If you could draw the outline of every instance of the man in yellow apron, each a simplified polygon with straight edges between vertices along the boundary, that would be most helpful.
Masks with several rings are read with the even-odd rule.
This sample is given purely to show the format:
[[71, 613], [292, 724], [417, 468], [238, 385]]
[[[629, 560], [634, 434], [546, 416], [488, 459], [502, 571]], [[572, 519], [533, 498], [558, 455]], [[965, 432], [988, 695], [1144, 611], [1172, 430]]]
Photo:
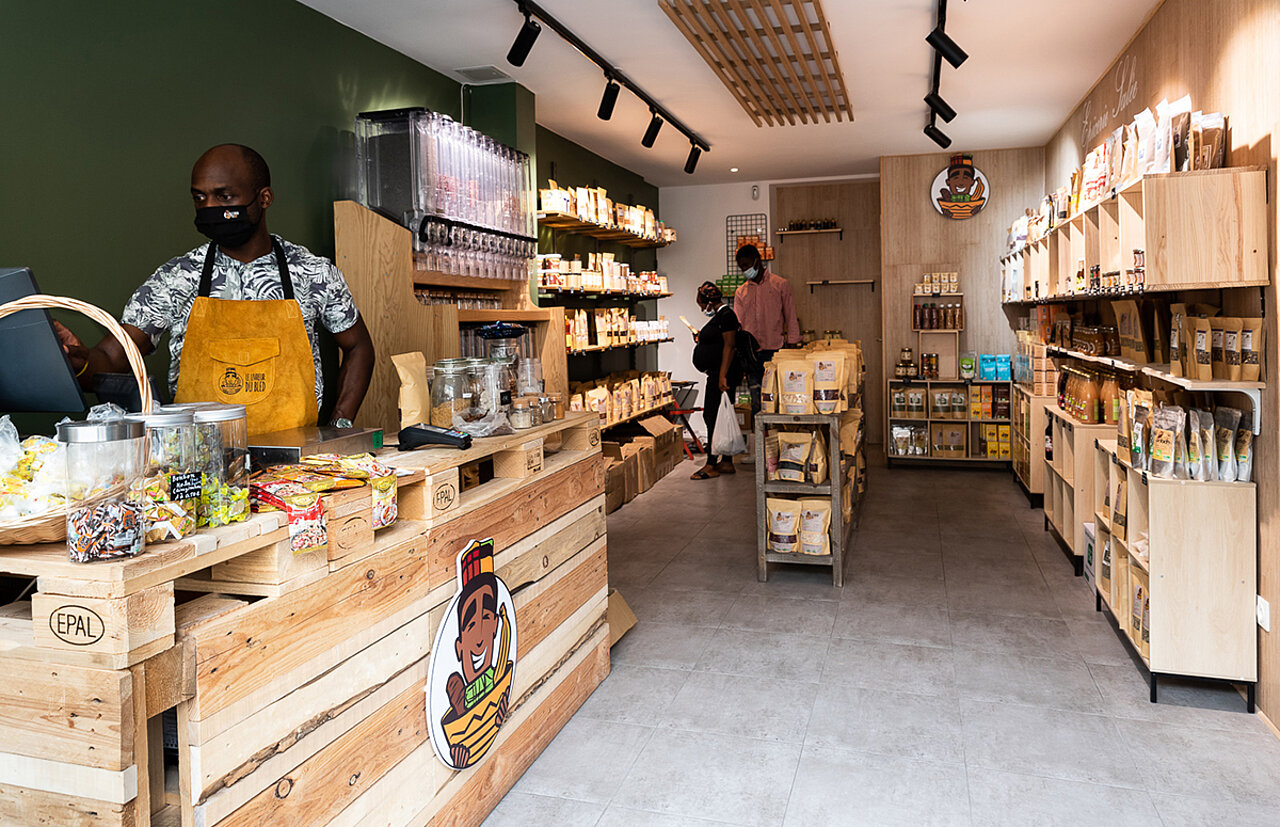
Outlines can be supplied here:
[[[340, 271], [329, 261], [268, 233], [264, 214], [273, 201], [269, 169], [259, 154], [247, 147], [231, 144], [212, 147], [194, 164], [190, 190], [196, 210], [195, 225], [211, 242], [165, 263], [134, 293], [126, 307], [121, 323], [144, 355], [153, 351], [164, 331], [170, 334], [170, 389], [176, 401], [213, 401], [246, 405], [250, 434], [316, 424], [324, 388], [318, 349], [317, 322], [332, 333], [343, 354], [332, 423], [348, 427], [362, 403], [374, 365], [374, 347]], [[97, 371], [127, 372], [124, 350], [110, 335], [88, 350], [64, 328], [59, 332], [86, 389]]]

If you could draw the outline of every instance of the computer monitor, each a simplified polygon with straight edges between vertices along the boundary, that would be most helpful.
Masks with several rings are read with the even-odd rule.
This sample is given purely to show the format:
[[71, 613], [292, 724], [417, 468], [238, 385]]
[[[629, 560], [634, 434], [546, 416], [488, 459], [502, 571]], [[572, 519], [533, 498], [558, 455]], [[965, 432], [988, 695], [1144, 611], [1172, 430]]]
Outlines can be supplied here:
[[[27, 309], [0, 320], [0, 414], [15, 412], [53, 412], [82, 413], [86, 408], [85, 400], [69, 360], [61, 346], [48, 313], [41, 309]], [[40, 293], [30, 268], [0, 267], [0, 304]]]

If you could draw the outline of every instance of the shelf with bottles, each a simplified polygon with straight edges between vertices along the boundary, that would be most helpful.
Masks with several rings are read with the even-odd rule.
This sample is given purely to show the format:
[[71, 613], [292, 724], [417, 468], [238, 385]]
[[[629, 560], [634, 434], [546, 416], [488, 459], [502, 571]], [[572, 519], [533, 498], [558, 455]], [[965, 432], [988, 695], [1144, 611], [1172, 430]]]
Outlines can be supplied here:
[[942, 293], [938, 294], [912, 294], [912, 332], [958, 332], [964, 330], [965, 315], [963, 293]]
[[1257, 582], [1257, 492], [1254, 483], [1220, 482], [1163, 478], [1131, 467], [1114, 440], [1096, 440], [1094, 450], [1094, 481], [1107, 490], [1094, 493], [1095, 544], [1099, 551], [1095, 581], [1095, 607], [1110, 613], [1150, 672], [1150, 701], [1157, 701], [1157, 680], [1165, 675], [1246, 683], [1246, 705], [1252, 711], [1257, 668], [1255, 614]]
[[1011, 304], [1055, 302], [1150, 292], [1269, 285], [1266, 249], [1267, 227], [1266, 170], [1261, 167], [1236, 167], [1145, 175], [1124, 184], [1019, 249], [1000, 257], [1003, 302]]
[[635, 248], [654, 248], [665, 247], [676, 241], [677, 232], [656, 219], [652, 209], [638, 205], [615, 204], [604, 188], [592, 187], [561, 188], [551, 179], [547, 188], [539, 190], [539, 210], [537, 214], [538, 226], [589, 236], [600, 240], [613, 241]]

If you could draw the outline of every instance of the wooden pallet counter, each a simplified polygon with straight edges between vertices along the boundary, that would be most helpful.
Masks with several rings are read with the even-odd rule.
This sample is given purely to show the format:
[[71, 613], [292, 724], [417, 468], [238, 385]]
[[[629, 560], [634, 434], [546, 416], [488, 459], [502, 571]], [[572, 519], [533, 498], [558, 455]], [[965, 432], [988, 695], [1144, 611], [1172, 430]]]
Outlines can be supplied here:
[[[401, 479], [399, 522], [336, 550], [331, 522], [330, 551], [291, 556], [280, 515], [260, 514], [243, 524], [203, 533], [132, 560], [85, 566], [70, 565], [58, 548], [0, 551], [0, 572], [38, 578], [32, 601], [0, 608], [0, 824], [150, 825], [337, 824], [479, 824], [608, 672], [606, 530], [598, 416], [573, 413], [565, 420], [508, 436], [477, 441], [471, 450], [384, 451], [383, 460], [409, 473]], [[505, 720], [483, 761], [454, 772], [433, 751], [424, 701], [432, 645], [456, 589], [456, 555], [470, 540], [493, 537], [493, 570], [510, 589], [518, 649]], [[56, 612], [61, 597], [119, 603], [98, 613], [118, 634], [103, 634], [107, 650], [90, 652], [44, 646], [34, 630]], [[165, 769], [160, 715], [176, 707], [179, 764]], [[325, 503], [339, 524], [362, 513], [359, 498], [345, 491]]]

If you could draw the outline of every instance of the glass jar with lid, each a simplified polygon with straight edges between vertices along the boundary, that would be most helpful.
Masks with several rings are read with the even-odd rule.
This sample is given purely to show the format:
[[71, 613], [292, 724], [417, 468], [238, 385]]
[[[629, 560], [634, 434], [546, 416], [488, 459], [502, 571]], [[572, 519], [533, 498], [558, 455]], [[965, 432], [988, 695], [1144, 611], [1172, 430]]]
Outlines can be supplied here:
[[201, 475], [196, 453], [196, 437], [193, 413], [189, 410], [161, 410], [130, 416], [125, 418], [145, 425], [148, 446], [146, 467], [142, 484], [144, 493], [153, 503], [171, 503], [177, 505], [194, 522], [197, 515], [202, 492]]
[[503, 410], [502, 402], [505, 365], [485, 360], [476, 360], [478, 363], [467, 366], [467, 375], [474, 395], [471, 401], [471, 408], [467, 417], [469, 421], [476, 421], [492, 417]]
[[433, 364], [433, 377], [431, 391], [431, 403], [430, 424], [437, 427], [454, 428], [454, 414], [465, 415], [471, 406], [472, 390], [469, 383], [467, 372], [468, 360], [460, 359], [442, 359]]
[[523, 430], [534, 427], [535, 423], [534, 416], [536, 404], [522, 398], [513, 401], [511, 410], [508, 418], [512, 429]]
[[66, 446], [67, 538], [68, 557], [73, 563], [136, 556], [145, 550], [145, 515], [140, 484], [147, 464], [145, 428], [141, 422], [121, 419], [108, 421], [67, 422], [57, 426], [57, 440]]
[[164, 406], [163, 411], [190, 411], [194, 422], [194, 446], [196, 466], [201, 475], [201, 494], [197, 512], [197, 525], [214, 527], [245, 520], [249, 512], [249, 464], [246, 410], [244, 406], [211, 402], [195, 402]]

